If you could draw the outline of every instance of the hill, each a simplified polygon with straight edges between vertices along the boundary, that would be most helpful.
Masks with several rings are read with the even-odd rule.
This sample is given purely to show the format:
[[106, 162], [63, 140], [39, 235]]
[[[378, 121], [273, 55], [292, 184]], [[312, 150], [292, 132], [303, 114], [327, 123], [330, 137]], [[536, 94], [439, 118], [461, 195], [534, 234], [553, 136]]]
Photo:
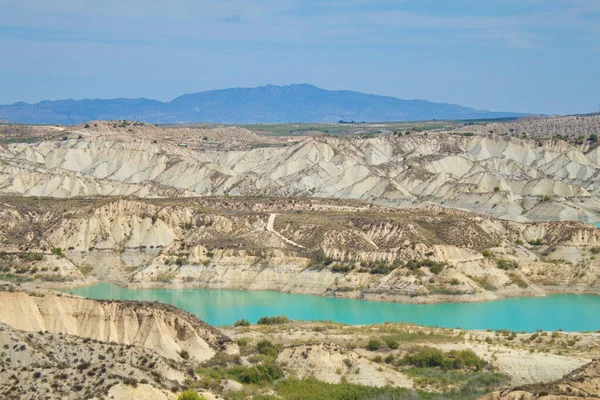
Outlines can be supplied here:
[[238, 124], [247, 123], [318, 122], [357, 121], [393, 121], [447, 119], [474, 119], [515, 117], [523, 114], [472, 109], [453, 104], [431, 102], [423, 100], [404, 100], [392, 97], [373, 95], [350, 91], [330, 91], [306, 84], [284, 86], [269, 85], [253, 88], [235, 88], [182, 95], [169, 102], [163, 102], [146, 99], [118, 99], [100, 100], [96, 99], [48, 101], [32, 104], [21, 102], [10, 105], [0, 106], [0, 119], [21, 123], [50, 124], [77, 124], [92, 120], [119, 120], [124, 119], [155, 123], [182, 123], [209, 122]]

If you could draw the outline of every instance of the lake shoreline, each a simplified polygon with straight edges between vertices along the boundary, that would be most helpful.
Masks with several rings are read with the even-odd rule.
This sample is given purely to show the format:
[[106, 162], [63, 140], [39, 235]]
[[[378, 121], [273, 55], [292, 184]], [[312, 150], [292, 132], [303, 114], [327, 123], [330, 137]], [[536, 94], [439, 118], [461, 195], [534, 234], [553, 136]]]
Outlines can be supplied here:
[[272, 289], [259, 289], [232, 287], [216, 287], [196, 285], [188, 283], [183, 283], [129, 282], [94, 280], [86, 281], [58, 283], [54, 282], [30, 282], [22, 284], [21, 288], [32, 289], [47, 289], [60, 291], [83, 288], [99, 284], [112, 284], [124, 289], [137, 290], [197, 290], [218, 291], [267, 292], [294, 295], [306, 295], [329, 299], [343, 299], [360, 300], [372, 302], [421, 305], [434, 304], [475, 303], [482, 303], [508, 299], [531, 298], [541, 298], [556, 295], [587, 295], [600, 296], [600, 288], [576, 287], [572, 285], [550, 286], [544, 286], [544, 296], [531, 291], [515, 289], [505, 289], [492, 292], [487, 291], [470, 294], [464, 294], [452, 295], [446, 294], [416, 295], [412, 296], [392, 293], [367, 293], [355, 291], [341, 291], [321, 293], [316, 293], [297, 291], [284, 291]]
[[228, 325], [239, 319], [256, 320], [262, 316], [285, 315], [294, 320], [329, 320], [344, 324], [357, 325], [375, 324], [391, 321], [413, 324], [473, 330], [504, 329], [533, 332], [539, 329], [575, 331], [600, 330], [600, 324], [594, 325], [591, 316], [600, 306], [600, 296], [594, 295], [556, 294], [544, 297], [514, 298], [498, 299], [486, 302], [419, 304], [409, 303], [375, 302], [366, 300], [291, 294], [267, 291], [219, 290], [197, 289], [128, 289], [112, 284], [103, 283], [90, 285], [74, 289], [63, 289], [66, 293], [95, 299], [157, 301], [170, 304], [196, 314], [200, 318], [214, 325]]

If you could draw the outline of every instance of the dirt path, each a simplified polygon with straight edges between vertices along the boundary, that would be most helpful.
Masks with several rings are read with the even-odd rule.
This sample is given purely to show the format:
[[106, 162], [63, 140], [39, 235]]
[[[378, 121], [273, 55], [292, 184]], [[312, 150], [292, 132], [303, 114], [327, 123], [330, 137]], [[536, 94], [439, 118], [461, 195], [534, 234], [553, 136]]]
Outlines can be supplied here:
[[300, 248], [305, 249], [305, 247], [296, 243], [280, 234], [280, 233], [274, 230], [274, 224], [277, 214], [273, 213], [272, 212], [269, 216], [269, 220], [268, 220], [266, 229], [269, 231], [273, 233], [285, 242], [289, 244]]

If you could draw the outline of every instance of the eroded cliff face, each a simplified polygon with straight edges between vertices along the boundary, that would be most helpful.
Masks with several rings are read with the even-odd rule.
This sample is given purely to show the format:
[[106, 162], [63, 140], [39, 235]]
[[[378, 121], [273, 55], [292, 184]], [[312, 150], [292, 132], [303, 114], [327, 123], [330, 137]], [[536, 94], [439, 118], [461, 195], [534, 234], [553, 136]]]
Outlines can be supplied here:
[[53, 333], [72, 335], [102, 342], [136, 346], [149, 349], [169, 359], [182, 360], [182, 351], [186, 351], [193, 360], [200, 361], [212, 358], [217, 351], [236, 352], [238, 347], [228, 338], [215, 329], [194, 317], [174, 307], [152, 303], [99, 301], [55, 295], [31, 296], [25, 293], [0, 292], [0, 321], [16, 329], [34, 332], [45, 331]]
[[517, 223], [433, 206], [418, 209], [402, 210], [339, 200], [306, 200], [250, 198], [221, 198], [150, 200], [73, 199], [69, 200], [3, 198], [0, 204], [0, 254], [4, 280], [50, 286], [68, 286], [101, 280], [143, 287], [180, 287], [249, 289], [363, 298], [372, 300], [425, 302], [438, 301], [471, 301], [522, 295], [540, 295], [550, 292], [598, 292], [600, 265], [595, 255], [600, 249], [600, 230], [589, 224], [574, 222]]
[[368, 139], [329, 137], [310, 138], [288, 146], [264, 147], [241, 150], [195, 150], [170, 143], [124, 134], [103, 134], [91, 135], [83, 130], [67, 140], [49, 140], [33, 143], [12, 144], [0, 147], [0, 193], [16, 195], [68, 198], [78, 196], [127, 196], [143, 198], [218, 195], [242, 196], [265, 195], [284, 197], [324, 197], [362, 200], [385, 205], [414, 206], [431, 202], [514, 220], [594, 220], [600, 208], [598, 197], [600, 186], [599, 173], [600, 147], [587, 144], [575, 145], [556, 139], [535, 140], [496, 135], [467, 136], [437, 133], [398, 137], [385, 135]]

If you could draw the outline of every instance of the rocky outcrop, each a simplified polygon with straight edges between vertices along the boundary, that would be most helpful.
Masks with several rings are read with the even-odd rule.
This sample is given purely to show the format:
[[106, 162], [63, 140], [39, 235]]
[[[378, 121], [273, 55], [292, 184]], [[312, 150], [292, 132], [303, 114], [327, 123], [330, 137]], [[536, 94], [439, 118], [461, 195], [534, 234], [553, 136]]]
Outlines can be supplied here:
[[161, 355], [170, 359], [181, 360], [188, 357], [200, 361], [212, 358], [217, 351], [236, 352], [238, 347], [228, 338], [215, 329], [194, 317], [174, 307], [155, 303], [99, 301], [63, 296], [48, 295], [40, 297], [21, 293], [5, 293], [0, 293], [0, 321], [16, 329], [34, 332], [44, 331], [55, 333], [73, 335], [102, 342], [136, 346], [151, 349]]
[[495, 392], [485, 396], [480, 400], [531, 400], [535, 399], [554, 400], [600, 399], [600, 360], [595, 360], [568, 374], [561, 379], [547, 384], [538, 384], [503, 390], [499, 392]]
[[387, 386], [412, 387], [412, 380], [401, 373], [387, 367], [376, 364], [353, 351], [333, 343], [320, 343], [312, 345], [299, 345], [284, 347], [277, 354], [276, 362], [299, 378], [314, 377], [319, 380], [329, 383], [339, 383], [343, 381], [361, 385], [382, 387]]

